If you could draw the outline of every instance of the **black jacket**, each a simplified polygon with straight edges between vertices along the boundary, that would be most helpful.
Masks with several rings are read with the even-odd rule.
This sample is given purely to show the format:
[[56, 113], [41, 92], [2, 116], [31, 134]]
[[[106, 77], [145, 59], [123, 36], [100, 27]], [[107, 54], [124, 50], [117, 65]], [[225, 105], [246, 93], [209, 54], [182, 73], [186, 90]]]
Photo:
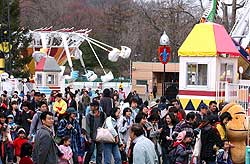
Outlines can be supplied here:
[[69, 104], [67, 102], [68, 107], [73, 107], [76, 111], [77, 109], [77, 104], [75, 100], [73, 98]]
[[214, 150], [214, 146], [216, 145], [217, 147], [222, 148], [223, 144], [223, 143], [220, 138], [220, 137], [217, 133], [216, 128], [212, 127], [209, 123], [208, 125], [202, 128], [201, 131], [201, 144], [202, 142], [201, 151], [201, 159], [207, 161], [215, 161], [216, 159], [216, 150]]
[[[161, 146], [166, 148], [168, 151], [168, 149], [172, 143], [172, 142], [171, 140], [167, 140], [166, 137], [167, 136], [171, 137], [172, 133], [170, 136], [170, 130], [171, 130], [165, 122], [158, 128], [163, 128], [163, 129], [160, 135], [160, 142]], [[175, 126], [173, 126], [172, 131], [173, 132], [175, 128]]]
[[108, 118], [111, 114], [112, 108], [114, 107], [114, 103], [111, 99], [110, 97], [103, 97], [100, 101], [100, 105]]

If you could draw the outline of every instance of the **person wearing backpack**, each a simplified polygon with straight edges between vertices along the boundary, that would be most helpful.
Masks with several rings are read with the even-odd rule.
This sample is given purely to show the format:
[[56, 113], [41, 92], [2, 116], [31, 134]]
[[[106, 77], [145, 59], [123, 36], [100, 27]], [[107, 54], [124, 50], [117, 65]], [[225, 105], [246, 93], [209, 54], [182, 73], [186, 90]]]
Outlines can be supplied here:
[[170, 164], [188, 164], [189, 160], [189, 155], [192, 154], [192, 150], [190, 148], [189, 150], [189, 145], [192, 141], [193, 134], [190, 132], [183, 131], [178, 134], [177, 139], [174, 143], [173, 146], [173, 150], [171, 150], [169, 154], [172, 158]]
[[46, 111], [48, 111], [48, 106], [46, 102], [42, 101], [41, 100], [38, 104], [38, 109], [37, 114], [36, 112], [34, 116], [33, 116], [30, 128], [28, 139], [30, 139], [33, 143], [34, 141], [34, 137], [37, 131], [42, 127], [42, 123], [40, 119], [41, 112], [42, 113]]
[[120, 150], [122, 162], [125, 163], [127, 162], [127, 156], [126, 151], [124, 151], [127, 150], [129, 145], [127, 145], [129, 139], [129, 135], [130, 131], [129, 130], [133, 123], [132, 116], [131, 118], [132, 112], [132, 110], [128, 107], [127, 107], [123, 110], [123, 114], [121, 119], [119, 119], [118, 124], [118, 131], [120, 134], [121, 140], [122, 140], [125, 147], [126, 148], [124, 149], [126, 150]]

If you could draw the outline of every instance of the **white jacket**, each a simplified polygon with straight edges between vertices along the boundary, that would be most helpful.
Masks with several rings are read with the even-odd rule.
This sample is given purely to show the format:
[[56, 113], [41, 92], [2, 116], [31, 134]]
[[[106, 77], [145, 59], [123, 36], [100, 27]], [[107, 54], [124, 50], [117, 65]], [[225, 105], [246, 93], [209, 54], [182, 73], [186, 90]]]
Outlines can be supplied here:
[[105, 127], [103, 127], [109, 129], [109, 130], [113, 136], [114, 137], [118, 136], [119, 138], [119, 144], [122, 144], [122, 142], [121, 138], [119, 134], [116, 130], [115, 128], [117, 128], [118, 131], [118, 124], [117, 120], [116, 120], [110, 116], [106, 118], [105, 123]]

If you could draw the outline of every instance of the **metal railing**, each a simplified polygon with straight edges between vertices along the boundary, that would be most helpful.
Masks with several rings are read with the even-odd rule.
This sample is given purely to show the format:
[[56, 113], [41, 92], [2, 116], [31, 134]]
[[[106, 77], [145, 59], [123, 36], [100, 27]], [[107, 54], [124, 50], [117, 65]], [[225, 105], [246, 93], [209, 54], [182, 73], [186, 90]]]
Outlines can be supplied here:
[[237, 84], [225, 82], [220, 81], [220, 82], [217, 83], [216, 92], [216, 101], [219, 102], [234, 102], [241, 105], [245, 110], [246, 112], [250, 110], [250, 85]]

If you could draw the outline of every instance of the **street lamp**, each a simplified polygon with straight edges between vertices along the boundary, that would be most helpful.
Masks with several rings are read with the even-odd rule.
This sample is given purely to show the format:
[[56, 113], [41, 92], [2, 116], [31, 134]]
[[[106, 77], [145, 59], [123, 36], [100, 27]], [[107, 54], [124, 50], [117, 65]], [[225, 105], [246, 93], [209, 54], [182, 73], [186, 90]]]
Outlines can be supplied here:
[[166, 90], [165, 86], [166, 80], [166, 73], [165, 66], [168, 62], [170, 59], [170, 48], [169, 44], [170, 44], [169, 38], [166, 33], [165, 31], [164, 31], [160, 39], [160, 45], [158, 49], [159, 60], [160, 60], [163, 65], [164, 63], [164, 67], [163, 82], [163, 86], [162, 95], [165, 96], [165, 92]]
[[170, 44], [169, 38], [165, 31], [164, 31], [160, 39], [160, 44], [161, 46], [165, 45], [166, 46]]

